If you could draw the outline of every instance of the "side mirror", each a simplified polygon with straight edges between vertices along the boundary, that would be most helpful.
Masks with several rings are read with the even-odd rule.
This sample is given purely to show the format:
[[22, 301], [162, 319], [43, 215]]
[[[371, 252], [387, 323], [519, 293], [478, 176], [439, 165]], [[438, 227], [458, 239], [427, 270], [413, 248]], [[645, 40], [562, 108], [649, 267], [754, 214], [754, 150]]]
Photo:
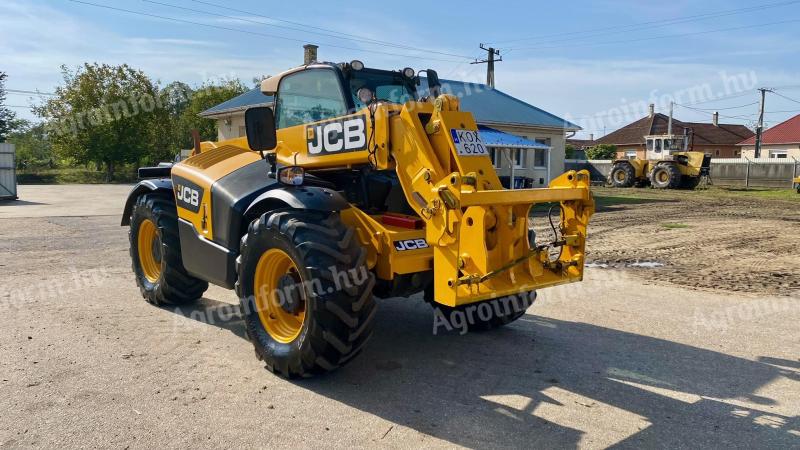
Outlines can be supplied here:
[[245, 115], [246, 133], [249, 147], [253, 150], [262, 152], [274, 149], [277, 145], [277, 140], [275, 122], [273, 111], [270, 107], [255, 107], [246, 110]]
[[430, 95], [434, 99], [439, 96], [441, 88], [441, 83], [438, 77], [438, 73], [432, 69], [427, 69], [426, 72]]

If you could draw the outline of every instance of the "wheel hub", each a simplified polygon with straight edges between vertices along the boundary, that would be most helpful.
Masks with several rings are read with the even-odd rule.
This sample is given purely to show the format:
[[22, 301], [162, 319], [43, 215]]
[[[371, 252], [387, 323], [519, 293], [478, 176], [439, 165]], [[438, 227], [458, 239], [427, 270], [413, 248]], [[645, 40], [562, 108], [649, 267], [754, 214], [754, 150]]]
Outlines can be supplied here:
[[283, 310], [289, 314], [296, 315], [300, 310], [303, 302], [302, 291], [302, 285], [294, 273], [288, 273], [279, 278], [278, 284], [280, 305]]

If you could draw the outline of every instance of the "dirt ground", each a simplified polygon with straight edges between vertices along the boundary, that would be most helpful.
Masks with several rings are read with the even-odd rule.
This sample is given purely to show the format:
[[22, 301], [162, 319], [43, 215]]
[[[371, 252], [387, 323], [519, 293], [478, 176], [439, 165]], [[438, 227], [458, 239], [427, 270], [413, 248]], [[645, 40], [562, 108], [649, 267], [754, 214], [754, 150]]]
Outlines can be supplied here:
[[[590, 228], [589, 249], [592, 263], [584, 282], [545, 290], [524, 318], [503, 329], [481, 334], [433, 333], [433, 314], [420, 298], [380, 300], [374, 337], [363, 353], [346, 367], [330, 375], [309, 380], [288, 381], [265, 372], [246, 340], [234, 293], [212, 287], [196, 306], [159, 309], [143, 302], [130, 272], [126, 229], [119, 226], [119, 213], [129, 186], [20, 186], [21, 203], [0, 203], [0, 306], [4, 319], [0, 337], [0, 447], [120, 447], [129, 448], [242, 447], [298, 448], [342, 447], [601, 448], [608, 447], [787, 448], [800, 446], [800, 321], [798, 229], [800, 203], [735, 194], [597, 190], [599, 207]], [[665, 264], [654, 268], [629, 267], [636, 262]]]
[[[601, 189], [594, 189], [599, 201], [598, 213], [592, 220], [587, 254], [590, 261], [599, 267], [627, 268], [645, 280], [661, 283], [670, 283], [697, 289], [776, 295], [797, 295], [800, 289], [800, 195], [779, 200], [732, 194], [728, 191], [659, 191], [651, 189]], [[656, 270], [647, 268], [648, 263], [664, 264]]]

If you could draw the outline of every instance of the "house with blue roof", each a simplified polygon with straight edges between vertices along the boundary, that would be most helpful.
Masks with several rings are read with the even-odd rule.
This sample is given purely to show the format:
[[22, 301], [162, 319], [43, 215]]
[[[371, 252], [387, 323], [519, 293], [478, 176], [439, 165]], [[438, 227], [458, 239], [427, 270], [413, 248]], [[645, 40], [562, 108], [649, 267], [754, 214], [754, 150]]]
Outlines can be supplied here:
[[[494, 165], [505, 185], [513, 181], [515, 187], [543, 187], [552, 179], [564, 172], [565, 146], [567, 136], [579, 131], [580, 127], [530, 104], [484, 84], [450, 80], [441, 80], [443, 93], [453, 94], [460, 99], [462, 110], [472, 112], [476, 119], [482, 137], [491, 151]], [[262, 93], [260, 88], [256, 88], [202, 112], [200, 116], [217, 121], [219, 141], [245, 136], [244, 112], [247, 108], [258, 106], [272, 106], [273, 98]], [[427, 81], [423, 78], [419, 91], [420, 97], [426, 94]]]

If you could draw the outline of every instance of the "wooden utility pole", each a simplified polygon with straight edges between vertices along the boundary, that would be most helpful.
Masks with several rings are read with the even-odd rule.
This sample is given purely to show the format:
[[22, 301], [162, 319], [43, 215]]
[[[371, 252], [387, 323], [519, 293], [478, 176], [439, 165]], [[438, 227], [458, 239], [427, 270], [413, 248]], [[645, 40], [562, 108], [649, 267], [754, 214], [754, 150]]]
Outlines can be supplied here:
[[756, 131], [756, 137], [754, 157], [756, 159], [760, 158], [761, 154], [764, 120], [766, 92], [774, 92], [770, 89], [766, 88], [760, 88], [759, 90], [761, 94], [760, 111], [758, 123]]
[[470, 64], [487, 64], [487, 85], [493, 88], [495, 87], [494, 63], [502, 61], [502, 57], [499, 50], [492, 47], [488, 47], [481, 43], [480, 48], [488, 52], [488, 56], [487, 59], [481, 60], [476, 60]]

